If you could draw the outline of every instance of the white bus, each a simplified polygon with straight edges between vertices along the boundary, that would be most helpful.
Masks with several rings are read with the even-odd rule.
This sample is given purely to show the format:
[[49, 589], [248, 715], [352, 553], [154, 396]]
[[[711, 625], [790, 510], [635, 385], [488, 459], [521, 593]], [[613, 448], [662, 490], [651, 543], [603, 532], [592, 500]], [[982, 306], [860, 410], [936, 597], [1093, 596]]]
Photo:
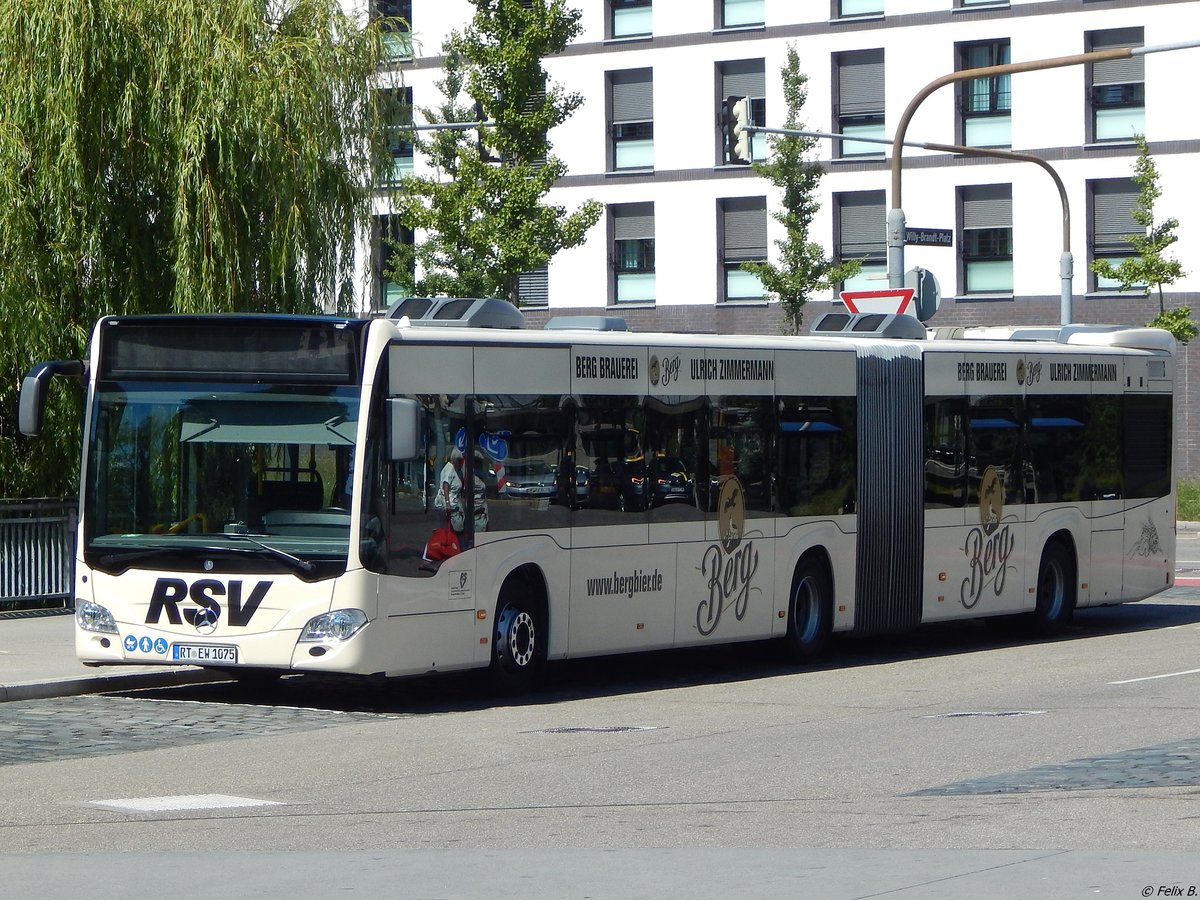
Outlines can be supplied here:
[[[501, 690], [520, 690], [546, 660], [778, 637], [802, 661], [817, 655], [830, 633], [880, 634], [950, 619], [1021, 615], [1042, 634], [1059, 631], [1078, 607], [1135, 601], [1172, 586], [1175, 536], [1172, 409], [1173, 339], [1164, 331], [1095, 326], [929, 331], [908, 317], [828, 315], [805, 337], [631, 333], [585, 317], [526, 330], [516, 309], [494, 301], [409, 299], [379, 319], [232, 315], [104, 318], [96, 326], [88, 360], [37, 365], [21, 386], [21, 430], [39, 432], [46, 384], [53, 375], [74, 375], [87, 386], [75, 585], [77, 655], [87, 665], [200, 665], [244, 676], [292, 672], [397, 676], [481, 668]], [[460, 500], [452, 515], [443, 481]]]

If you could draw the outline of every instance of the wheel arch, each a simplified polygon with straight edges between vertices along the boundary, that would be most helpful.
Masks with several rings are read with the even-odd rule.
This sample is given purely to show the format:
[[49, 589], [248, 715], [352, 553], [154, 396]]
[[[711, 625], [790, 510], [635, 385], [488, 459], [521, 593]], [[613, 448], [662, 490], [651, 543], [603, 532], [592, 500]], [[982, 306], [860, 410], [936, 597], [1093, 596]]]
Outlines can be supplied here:
[[550, 610], [548, 581], [541, 567], [535, 563], [528, 562], [517, 566], [504, 577], [497, 595], [493, 616], [498, 612], [505, 598], [507, 591], [518, 590], [535, 602], [535, 610], [549, 635], [550, 631]]

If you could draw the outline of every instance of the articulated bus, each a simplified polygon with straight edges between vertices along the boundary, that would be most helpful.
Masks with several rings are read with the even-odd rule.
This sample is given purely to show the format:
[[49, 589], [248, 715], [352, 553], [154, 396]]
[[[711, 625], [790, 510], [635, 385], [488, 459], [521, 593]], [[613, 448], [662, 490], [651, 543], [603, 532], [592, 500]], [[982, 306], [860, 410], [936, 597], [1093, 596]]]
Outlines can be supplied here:
[[[520, 311], [497, 301], [408, 299], [374, 319], [249, 315], [110, 317], [97, 322], [88, 359], [34, 366], [21, 385], [20, 429], [37, 435], [50, 377], [74, 376], [86, 386], [75, 589], [77, 656], [86, 665], [183, 665], [216, 668], [245, 679], [290, 672], [401, 676], [478, 668], [501, 691], [520, 691], [547, 660], [774, 638], [802, 662], [817, 656], [831, 633], [880, 634], [969, 617], [1020, 617], [1040, 634], [1059, 632], [1077, 607], [1136, 601], [1172, 586], [1174, 565], [1173, 338], [1161, 330], [1099, 326], [930, 330], [908, 317], [829, 314], [804, 337], [632, 333], [605, 316], [552, 320], [545, 329], [523, 328]], [[457, 474], [459, 510], [452, 516], [445, 487]]]

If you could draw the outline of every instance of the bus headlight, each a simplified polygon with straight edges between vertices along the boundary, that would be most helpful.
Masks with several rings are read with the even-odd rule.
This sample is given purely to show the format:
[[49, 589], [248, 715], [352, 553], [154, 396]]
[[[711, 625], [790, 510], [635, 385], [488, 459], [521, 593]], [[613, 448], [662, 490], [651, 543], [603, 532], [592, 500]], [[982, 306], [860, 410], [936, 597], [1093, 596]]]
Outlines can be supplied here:
[[344, 641], [350, 638], [367, 623], [366, 615], [359, 609], [345, 609], [326, 613], [312, 619], [303, 627], [298, 642]]
[[78, 603], [75, 616], [78, 626], [85, 631], [117, 634], [118, 630], [113, 616], [104, 606], [90, 601], [83, 601]]

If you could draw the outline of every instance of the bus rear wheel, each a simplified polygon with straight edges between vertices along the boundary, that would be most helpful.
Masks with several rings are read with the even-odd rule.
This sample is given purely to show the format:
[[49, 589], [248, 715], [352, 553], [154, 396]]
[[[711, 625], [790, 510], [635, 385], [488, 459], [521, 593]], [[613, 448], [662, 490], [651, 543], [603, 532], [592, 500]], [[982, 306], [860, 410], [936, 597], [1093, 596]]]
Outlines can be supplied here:
[[789, 655], [797, 662], [808, 663], [817, 658], [823, 650], [831, 630], [832, 608], [832, 590], [828, 573], [824, 565], [814, 557], [808, 556], [801, 560], [794, 577], [789, 602], [789, 614], [787, 634], [785, 639]]
[[489, 684], [494, 692], [507, 695], [518, 694], [528, 688], [545, 656], [546, 635], [536, 604], [523, 597], [516, 597], [513, 588], [503, 590], [498, 604], [492, 643], [492, 658], [488, 673]]
[[1075, 604], [1075, 578], [1074, 561], [1071, 553], [1059, 540], [1047, 544], [1043, 552], [1039, 568], [1036, 593], [1036, 603], [1032, 622], [1034, 631], [1041, 636], [1049, 637], [1059, 634], [1071, 620]]

